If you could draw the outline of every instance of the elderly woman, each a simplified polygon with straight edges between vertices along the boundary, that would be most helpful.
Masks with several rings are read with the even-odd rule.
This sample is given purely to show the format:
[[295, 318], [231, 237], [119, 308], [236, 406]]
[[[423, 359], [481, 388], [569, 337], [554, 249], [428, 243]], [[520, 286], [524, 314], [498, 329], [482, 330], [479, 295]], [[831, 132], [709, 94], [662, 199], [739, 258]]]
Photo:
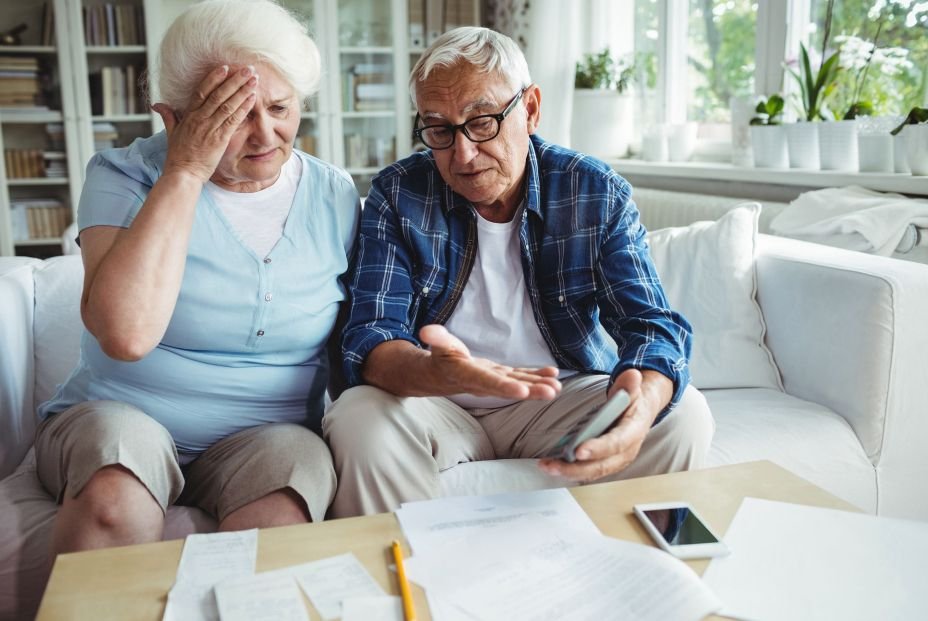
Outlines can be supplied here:
[[317, 434], [329, 369], [324, 349], [345, 294], [338, 277], [346, 271], [356, 232], [360, 198], [346, 173], [292, 148], [304, 100], [315, 91], [320, 75], [319, 53], [301, 23], [271, 1], [212, 0], [192, 6], [171, 25], [161, 45], [158, 76], [161, 101], [153, 107], [164, 120], [166, 131], [123, 148], [101, 152], [90, 161], [77, 217], [85, 271], [81, 310], [85, 327], [79, 364], [53, 398], [40, 407], [36, 445], [39, 476], [44, 486], [62, 502], [52, 539], [55, 553], [160, 540], [166, 507], [173, 503], [198, 506], [218, 519], [220, 529], [230, 530], [322, 520], [337, 485], [329, 451]]

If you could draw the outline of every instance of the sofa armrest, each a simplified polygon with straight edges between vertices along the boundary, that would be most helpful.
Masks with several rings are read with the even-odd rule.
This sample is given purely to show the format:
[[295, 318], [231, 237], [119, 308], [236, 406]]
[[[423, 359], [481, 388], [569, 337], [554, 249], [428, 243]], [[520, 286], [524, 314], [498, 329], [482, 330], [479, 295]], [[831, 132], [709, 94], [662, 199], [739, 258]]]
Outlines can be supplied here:
[[42, 262], [14, 257], [0, 259], [0, 480], [9, 475], [20, 462], [32, 444], [35, 425], [34, 405], [33, 401], [35, 376], [33, 323], [34, 317], [34, 269]]
[[767, 327], [766, 341], [776, 359], [787, 393], [828, 407], [845, 418], [856, 433], [879, 478], [878, 513], [906, 517], [928, 518], [928, 496], [916, 492], [918, 477], [928, 471], [928, 454], [923, 445], [928, 436], [928, 357], [928, 324], [925, 320], [928, 303], [928, 266], [767, 235], [760, 235], [757, 256], [758, 298]]

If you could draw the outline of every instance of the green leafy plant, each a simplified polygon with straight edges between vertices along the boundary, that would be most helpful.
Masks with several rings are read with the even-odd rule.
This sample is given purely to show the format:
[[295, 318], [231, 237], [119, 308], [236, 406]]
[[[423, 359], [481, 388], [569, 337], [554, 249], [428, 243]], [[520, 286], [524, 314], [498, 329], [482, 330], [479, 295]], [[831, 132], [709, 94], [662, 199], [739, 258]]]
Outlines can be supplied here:
[[830, 56], [821, 63], [817, 71], [813, 72], [807, 50], [804, 44], [800, 45], [800, 63], [798, 72], [792, 69], [788, 69], [800, 86], [803, 115], [804, 120], [808, 121], [825, 120], [826, 101], [837, 86], [836, 80], [840, 67], [838, 62], [839, 53], [835, 52]]
[[783, 98], [778, 94], [774, 94], [758, 103], [754, 111], [759, 114], [750, 120], [750, 125], [779, 125], [785, 104]]
[[635, 69], [634, 63], [624, 63], [613, 58], [610, 50], [608, 47], [597, 53], [585, 54], [581, 62], [576, 63], [575, 78], [575, 88], [582, 89], [614, 89], [621, 93], [627, 90], [634, 75]]
[[891, 135], [896, 135], [903, 130], [906, 125], [913, 125], [925, 123], [928, 123], [928, 108], [913, 107], [901, 124], [891, 131]]
[[829, 41], [834, 10], [834, 0], [828, 0], [824, 28], [820, 63], [817, 71], [813, 71], [807, 49], [804, 44], [800, 44], [800, 59], [798, 71], [790, 67], [787, 69], [800, 85], [803, 118], [807, 121], [825, 120], [826, 101], [837, 86], [836, 79], [840, 73], [839, 52], [835, 52], [827, 57], [827, 48]]

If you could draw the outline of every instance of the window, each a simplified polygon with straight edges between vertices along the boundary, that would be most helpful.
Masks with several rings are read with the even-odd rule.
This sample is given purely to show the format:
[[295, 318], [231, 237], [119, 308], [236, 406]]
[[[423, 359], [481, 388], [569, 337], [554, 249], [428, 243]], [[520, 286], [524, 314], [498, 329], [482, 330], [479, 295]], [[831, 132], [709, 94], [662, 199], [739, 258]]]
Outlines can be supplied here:
[[[926, 72], [928, 65], [928, 2], [914, 2], [910, 0], [840, 0], [834, 3], [826, 55], [838, 51], [842, 68], [837, 81], [837, 86], [829, 104], [830, 112], [840, 118], [855, 101], [863, 100], [872, 103], [874, 115], [905, 114], [911, 107], [928, 103]], [[828, 13], [829, 0], [812, 0], [809, 42], [815, 59], [820, 58]]]
[[[635, 83], [638, 102], [636, 130], [658, 123], [698, 122], [702, 155], [726, 160], [728, 155], [707, 145], [730, 141], [730, 97], [737, 95], [784, 93], [797, 99], [788, 105], [788, 113], [794, 116], [798, 106], [798, 87], [784, 70], [784, 65], [798, 58], [800, 42], [807, 44], [814, 64], [819, 61], [829, 0], [634, 0], [634, 53], [638, 67], [651, 67], [653, 89], [644, 88], [645, 76], [641, 72]], [[842, 70], [837, 86], [828, 101], [830, 113], [841, 118], [855, 98], [872, 102], [874, 115], [904, 115], [911, 107], [928, 105], [928, 0], [835, 0], [827, 51], [841, 53]]]

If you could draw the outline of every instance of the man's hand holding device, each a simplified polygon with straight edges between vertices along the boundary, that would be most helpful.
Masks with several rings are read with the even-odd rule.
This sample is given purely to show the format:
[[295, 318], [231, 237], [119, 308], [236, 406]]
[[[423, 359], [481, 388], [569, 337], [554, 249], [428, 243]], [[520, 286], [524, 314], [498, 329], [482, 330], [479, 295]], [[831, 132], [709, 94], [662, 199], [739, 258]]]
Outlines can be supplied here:
[[572, 463], [576, 461], [576, 450], [585, 441], [599, 436], [606, 432], [624, 412], [631, 400], [627, 392], [620, 389], [602, 405], [589, 411], [565, 434], [558, 441], [543, 457], [558, 459]]
[[635, 505], [632, 510], [654, 542], [665, 551], [680, 559], [707, 558], [726, 555], [730, 552], [722, 541], [697, 514], [687, 502], [665, 502]]

